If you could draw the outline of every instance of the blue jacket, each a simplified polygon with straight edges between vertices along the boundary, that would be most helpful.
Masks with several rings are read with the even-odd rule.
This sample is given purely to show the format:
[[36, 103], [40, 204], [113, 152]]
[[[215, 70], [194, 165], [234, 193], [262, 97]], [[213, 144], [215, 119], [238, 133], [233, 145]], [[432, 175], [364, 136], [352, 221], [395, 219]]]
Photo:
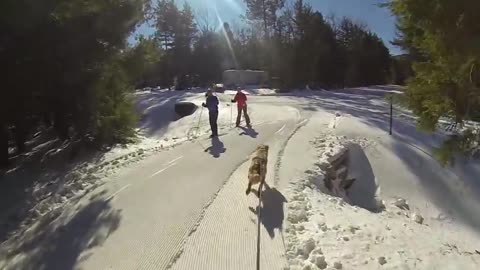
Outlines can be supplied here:
[[206, 103], [203, 104], [203, 106], [208, 108], [209, 112], [218, 112], [218, 109], [219, 101], [217, 97], [212, 95], [213, 96], [208, 96], [206, 100]]

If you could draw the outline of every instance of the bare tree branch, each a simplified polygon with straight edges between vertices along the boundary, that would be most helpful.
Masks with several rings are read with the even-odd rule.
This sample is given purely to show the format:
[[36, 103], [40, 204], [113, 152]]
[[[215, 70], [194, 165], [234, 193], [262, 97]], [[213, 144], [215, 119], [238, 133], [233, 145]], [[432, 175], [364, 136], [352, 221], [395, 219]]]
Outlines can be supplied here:
[[211, 32], [215, 31], [216, 27], [216, 21], [217, 19], [213, 16], [212, 16], [210, 11], [206, 8], [202, 9], [198, 9], [195, 13], [195, 21], [200, 31], [205, 33], [207, 32]]

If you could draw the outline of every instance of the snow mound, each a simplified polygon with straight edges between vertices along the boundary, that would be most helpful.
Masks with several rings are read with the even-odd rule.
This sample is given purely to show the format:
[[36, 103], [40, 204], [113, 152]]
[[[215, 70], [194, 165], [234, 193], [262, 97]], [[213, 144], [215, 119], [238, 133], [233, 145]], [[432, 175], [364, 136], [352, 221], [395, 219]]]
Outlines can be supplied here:
[[[241, 89], [243, 90], [241, 91], [247, 95], [272, 95], [276, 94], [276, 90], [275, 89], [267, 88], [249, 88], [245, 89]], [[237, 92], [237, 90], [227, 90], [223, 93], [225, 94], [230, 95], [235, 95]]]
[[[314, 167], [306, 172], [303, 178], [293, 182], [287, 193], [288, 209], [285, 234], [288, 261], [291, 269], [378, 269], [386, 267], [392, 269], [478, 269], [478, 264], [473, 258], [479, 255], [468, 243], [466, 236], [427, 224], [421, 213], [409, 209], [419, 209], [410, 205], [404, 198], [394, 199], [387, 204], [379, 199], [379, 189], [374, 175], [364, 150], [369, 144], [365, 139], [352, 139], [326, 134], [311, 141], [311, 145], [317, 149], [318, 161]], [[333, 182], [330, 188], [325, 180], [332, 175], [328, 172], [337, 166], [341, 168], [340, 173], [345, 179], [356, 178], [355, 182], [346, 190]]]
[[363, 141], [356, 142], [345, 138], [332, 135], [325, 135], [315, 139], [312, 143], [319, 154], [316, 171], [310, 171], [309, 181], [324, 193], [342, 198], [345, 202], [358, 206], [373, 212], [378, 212], [383, 208], [383, 204], [379, 198], [379, 194], [380, 190], [375, 178], [373, 170], [359, 142], [365, 145]]

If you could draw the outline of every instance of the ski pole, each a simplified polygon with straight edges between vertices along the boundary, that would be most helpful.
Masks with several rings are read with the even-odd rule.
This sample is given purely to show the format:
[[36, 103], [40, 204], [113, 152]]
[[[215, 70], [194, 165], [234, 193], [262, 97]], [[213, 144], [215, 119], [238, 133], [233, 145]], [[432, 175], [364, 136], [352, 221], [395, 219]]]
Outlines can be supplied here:
[[199, 118], [196, 129], [197, 131], [196, 136], [198, 137], [199, 130], [200, 126], [201, 119], [203, 111], [203, 105], [200, 112]]
[[192, 119], [189, 130], [187, 132], [187, 138], [193, 137], [194, 135], [194, 131], [196, 127], [195, 122], [196, 124], [196, 121], [195, 116], [198, 115], [198, 112], [197, 109], [192, 117]]
[[230, 116], [231, 114], [230, 121], [230, 129], [233, 125], [233, 121], [232, 123], [233, 119], [233, 104], [231, 104], [231, 112]]

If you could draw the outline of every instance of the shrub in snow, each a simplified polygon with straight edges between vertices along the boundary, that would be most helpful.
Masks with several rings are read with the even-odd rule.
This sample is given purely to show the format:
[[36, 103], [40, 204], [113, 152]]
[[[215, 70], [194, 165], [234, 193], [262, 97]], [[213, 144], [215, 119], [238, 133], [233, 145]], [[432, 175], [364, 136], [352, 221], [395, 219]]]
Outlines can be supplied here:
[[386, 258], [382, 256], [383, 257], [379, 257], [378, 259], [378, 263], [381, 265], [383, 265], [387, 263]]

